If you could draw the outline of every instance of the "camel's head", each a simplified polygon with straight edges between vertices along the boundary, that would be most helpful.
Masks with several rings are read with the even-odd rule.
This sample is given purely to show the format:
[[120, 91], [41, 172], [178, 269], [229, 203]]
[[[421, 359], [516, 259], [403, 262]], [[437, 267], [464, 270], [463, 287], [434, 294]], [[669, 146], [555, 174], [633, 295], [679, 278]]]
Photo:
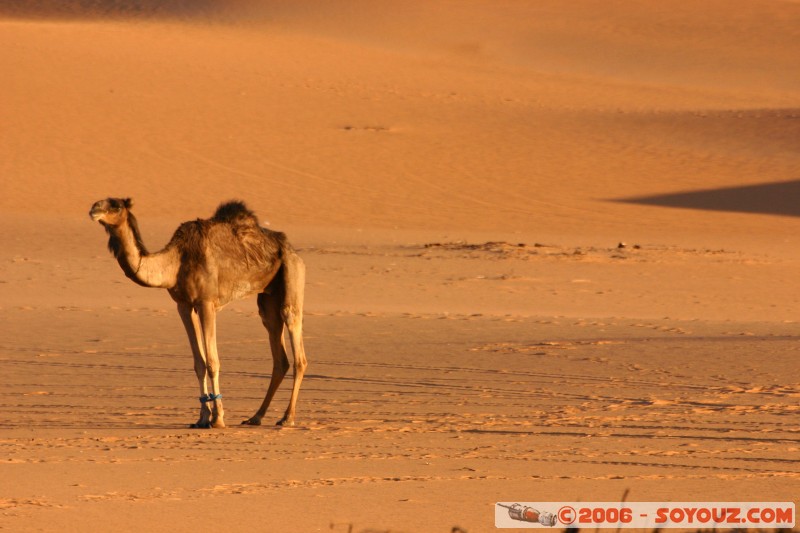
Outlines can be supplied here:
[[94, 203], [89, 213], [92, 220], [97, 221], [106, 227], [111, 226], [117, 226], [123, 223], [128, 217], [128, 210], [132, 207], [133, 203], [130, 198], [121, 199], [119, 198], [108, 198]]

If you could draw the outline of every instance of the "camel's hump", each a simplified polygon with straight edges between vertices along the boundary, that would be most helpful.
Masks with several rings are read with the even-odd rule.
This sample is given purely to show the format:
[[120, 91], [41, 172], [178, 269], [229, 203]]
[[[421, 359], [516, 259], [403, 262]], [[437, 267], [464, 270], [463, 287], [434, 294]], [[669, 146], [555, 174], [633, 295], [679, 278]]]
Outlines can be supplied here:
[[258, 220], [255, 214], [241, 201], [231, 201], [222, 204], [218, 207], [212, 219], [217, 222], [240, 223], [253, 223], [258, 226]]

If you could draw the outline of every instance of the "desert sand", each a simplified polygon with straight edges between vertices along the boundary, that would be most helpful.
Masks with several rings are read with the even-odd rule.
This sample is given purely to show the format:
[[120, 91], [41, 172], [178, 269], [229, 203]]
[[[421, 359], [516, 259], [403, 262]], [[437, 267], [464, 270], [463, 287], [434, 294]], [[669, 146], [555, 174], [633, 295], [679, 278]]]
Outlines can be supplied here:
[[[0, 529], [11, 531], [376, 531], [409, 532], [492, 531], [497, 501], [618, 501], [627, 490], [627, 501], [797, 501], [800, 478], [800, 3], [780, 0], [622, 1], [256, 0], [107, 2], [7, 0], [0, 7], [0, 361], [8, 404], [0, 417]], [[106, 250], [106, 233], [86, 216], [92, 203], [108, 196], [131, 197], [148, 248], [159, 249], [182, 221], [210, 216], [221, 201], [244, 199], [269, 227], [286, 232], [308, 265], [305, 329], [309, 363], [294, 428], [236, 426], [258, 408], [273, 366], [253, 298], [232, 304], [218, 315], [227, 429], [189, 430], [197, 412], [197, 389], [189, 347], [174, 305], [165, 291], [138, 287], [128, 280]], [[286, 382], [267, 416], [276, 422], [289, 399]]]

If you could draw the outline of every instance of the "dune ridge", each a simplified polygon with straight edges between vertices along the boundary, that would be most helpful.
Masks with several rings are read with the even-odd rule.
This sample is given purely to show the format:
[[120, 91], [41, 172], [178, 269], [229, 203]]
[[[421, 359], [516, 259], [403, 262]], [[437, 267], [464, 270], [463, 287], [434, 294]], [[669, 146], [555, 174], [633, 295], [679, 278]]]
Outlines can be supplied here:
[[[635, 203], [613, 205], [612, 200], [786, 182], [797, 179], [797, 153], [790, 141], [798, 134], [798, 68], [793, 22], [799, 20], [796, 4], [736, 2], [740, 10], [686, 2], [674, 6], [665, 20], [660, 10], [629, 1], [607, 11], [604, 3], [582, 2], [565, 9], [552, 3], [510, 2], [504, 9], [491, 9], [485, 2], [466, 3], [453, 17], [448, 2], [264, 3], [258, 7], [269, 16], [240, 17], [239, 22], [220, 25], [173, 24], [164, 20], [145, 24], [75, 22], [40, 27], [4, 21], [5, 48], [17, 51], [0, 59], [18, 83], [3, 87], [3, 121], [15, 132], [11, 140], [0, 148], [4, 180], [0, 207], [10, 211], [62, 212], [63, 206], [80, 206], [88, 190], [96, 198], [125, 186], [119, 194], [135, 197], [144, 213], [181, 220], [212, 210], [224, 197], [247, 197], [257, 210], [291, 225], [540, 232], [577, 239], [591, 227], [605, 239], [663, 240], [659, 229], [668, 226], [678, 239], [692, 239], [700, 226], [723, 240], [732, 228], [753, 242], [772, 240], [771, 220], [720, 216], [710, 218], [692, 210], [680, 216], [667, 210], [641, 209]], [[195, 204], [171, 202], [192, 182]], [[32, 181], [58, 193], [41, 199], [26, 185]], [[217, 7], [228, 14], [248, 6], [222, 1]], [[48, 3], [30, 3], [31, 10], [46, 14]], [[142, 4], [144, 13], [155, 14], [159, 8]], [[123, 13], [129, 4], [111, 3]], [[634, 236], [628, 220], [638, 220]], [[67, 208], [70, 217], [84, 208]]]

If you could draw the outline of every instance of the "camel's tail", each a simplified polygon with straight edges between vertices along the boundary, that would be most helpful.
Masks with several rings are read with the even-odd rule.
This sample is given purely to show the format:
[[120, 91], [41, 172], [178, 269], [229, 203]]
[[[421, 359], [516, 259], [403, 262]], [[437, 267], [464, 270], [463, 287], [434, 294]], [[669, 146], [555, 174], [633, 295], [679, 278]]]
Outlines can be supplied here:
[[284, 233], [268, 230], [262, 227], [262, 231], [270, 233], [278, 246], [281, 263], [281, 267], [271, 284], [280, 286], [283, 299], [281, 303], [281, 313], [287, 325], [293, 320], [303, 320], [303, 301], [305, 297], [306, 271], [305, 263], [292, 246]]
[[285, 234], [264, 228], [260, 228], [262, 232], [272, 243], [274, 252], [278, 254], [281, 264], [278, 272], [271, 282], [270, 287], [275, 294], [282, 294], [281, 310], [284, 321], [288, 324], [290, 320], [299, 319], [302, 324], [305, 280], [305, 264], [288, 240]]
[[305, 275], [305, 266], [304, 262], [291, 245], [286, 238], [284, 234], [280, 234], [280, 241], [282, 265], [279, 274], [283, 283], [284, 293], [284, 301], [282, 307], [282, 311], [283, 317], [287, 324], [297, 319], [302, 324], [304, 301]]

